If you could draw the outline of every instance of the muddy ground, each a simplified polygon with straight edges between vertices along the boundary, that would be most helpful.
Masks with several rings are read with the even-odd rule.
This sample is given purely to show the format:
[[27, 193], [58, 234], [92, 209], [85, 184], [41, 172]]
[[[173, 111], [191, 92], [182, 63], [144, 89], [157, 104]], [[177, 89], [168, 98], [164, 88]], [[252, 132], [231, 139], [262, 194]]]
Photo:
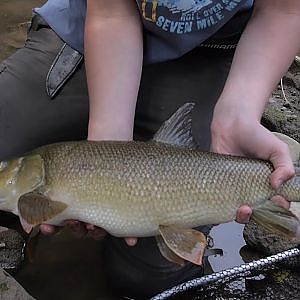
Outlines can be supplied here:
[[287, 73], [283, 78], [280, 84], [278, 85], [269, 101], [268, 105], [265, 111], [263, 119], [263, 124], [271, 130], [281, 132], [288, 135], [293, 138], [300, 142], [300, 66], [294, 62]]
[[32, 13], [32, 7], [39, 7], [43, 3], [47, 1], [43, 0], [0, 0], [0, 62], [4, 59], [11, 53], [22, 46], [24, 42], [24, 38]]

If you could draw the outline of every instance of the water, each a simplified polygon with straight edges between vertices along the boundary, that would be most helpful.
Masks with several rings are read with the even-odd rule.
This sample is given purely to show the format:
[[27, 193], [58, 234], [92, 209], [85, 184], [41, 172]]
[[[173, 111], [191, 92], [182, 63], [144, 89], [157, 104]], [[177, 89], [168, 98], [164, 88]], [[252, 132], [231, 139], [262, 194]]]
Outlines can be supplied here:
[[[109, 288], [105, 276], [106, 272], [104, 268], [102, 258], [103, 242], [99, 241], [95, 241], [89, 238], [75, 238], [67, 229], [63, 229], [58, 234], [51, 236], [40, 236], [34, 241], [35, 245], [31, 247], [26, 253], [26, 259], [17, 272], [12, 273], [15, 279], [34, 297], [39, 300], [66, 299], [80, 300], [85, 299], [103, 299], [112, 300], [119, 299], [114, 295], [114, 291]], [[215, 247], [224, 249], [224, 257], [217, 256], [208, 258], [212, 269], [207, 268], [208, 273], [214, 272], [239, 265], [244, 262], [239, 254], [240, 248], [245, 244], [241, 234], [243, 226], [235, 223], [231, 223], [218, 226], [212, 230], [211, 235], [214, 239]], [[2, 225], [17, 228], [15, 217], [9, 224], [0, 224]], [[115, 276], [114, 280], [118, 283], [118, 274], [114, 274]]]
[[102, 242], [97, 242], [89, 238], [76, 239], [67, 230], [63, 230], [54, 236], [41, 236], [39, 237], [31, 259], [27, 258], [25, 262], [18, 272], [14, 276], [19, 283], [36, 299], [74, 299], [106, 299], [113, 300], [114, 298], [106, 286], [101, 257], [102, 249]]
[[243, 237], [243, 231], [244, 225], [239, 224], [235, 222], [224, 224], [217, 226], [213, 228], [210, 234], [214, 241], [214, 247], [223, 249], [223, 256], [215, 256], [209, 257], [209, 261], [213, 271], [216, 272], [240, 265], [245, 262], [240, 255], [240, 250], [245, 244]]

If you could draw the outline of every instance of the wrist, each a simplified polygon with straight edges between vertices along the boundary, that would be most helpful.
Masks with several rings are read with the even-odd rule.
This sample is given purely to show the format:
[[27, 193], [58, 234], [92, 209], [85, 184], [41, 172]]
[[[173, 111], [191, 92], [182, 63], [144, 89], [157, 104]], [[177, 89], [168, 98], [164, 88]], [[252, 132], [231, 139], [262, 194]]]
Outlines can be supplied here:
[[114, 126], [108, 126], [104, 124], [89, 121], [88, 132], [88, 137], [87, 139], [91, 141], [108, 140], [129, 141], [133, 139], [133, 128], [129, 126], [117, 126], [117, 124], [114, 124]]
[[225, 106], [221, 105], [215, 108], [211, 125], [211, 131], [212, 137], [220, 138], [233, 139], [238, 140], [243, 139], [245, 135], [251, 136], [251, 135], [255, 129], [261, 126], [260, 121], [260, 115], [256, 114], [238, 106]]
[[254, 120], [260, 122], [263, 113], [265, 108], [266, 101], [263, 99], [259, 101], [251, 97], [251, 95], [239, 97], [233, 96], [225, 96], [221, 95], [215, 107], [214, 112], [214, 117], [220, 117], [229, 119], [235, 119], [240, 120], [245, 119]]

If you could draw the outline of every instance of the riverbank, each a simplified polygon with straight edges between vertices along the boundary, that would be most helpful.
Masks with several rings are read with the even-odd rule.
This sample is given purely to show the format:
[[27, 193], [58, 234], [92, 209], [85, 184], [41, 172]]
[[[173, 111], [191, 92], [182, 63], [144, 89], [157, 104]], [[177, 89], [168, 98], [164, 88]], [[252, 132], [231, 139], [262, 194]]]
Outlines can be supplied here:
[[0, 0], [0, 62], [10, 55], [13, 52], [17, 49], [23, 46], [26, 33], [32, 14], [32, 8], [41, 6], [46, 0]]

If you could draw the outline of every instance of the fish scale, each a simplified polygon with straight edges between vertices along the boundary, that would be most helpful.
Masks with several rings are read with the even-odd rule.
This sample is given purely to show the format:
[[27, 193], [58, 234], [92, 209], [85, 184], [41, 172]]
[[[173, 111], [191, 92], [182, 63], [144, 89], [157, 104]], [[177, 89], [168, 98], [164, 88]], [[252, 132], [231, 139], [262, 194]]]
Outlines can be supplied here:
[[[253, 206], [257, 205], [271, 197], [274, 193], [270, 186], [268, 178], [272, 171], [271, 165], [263, 161], [228, 156], [181, 148], [159, 143], [123, 142], [71, 142], [42, 147], [35, 152], [43, 157], [46, 175], [44, 188], [50, 193], [66, 195], [72, 199], [74, 205], [80, 202], [91, 208], [71, 217], [100, 226], [117, 236], [125, 236], [134, 234], [140, 236], [149, 236], [157, 233], [159, 225], [174, 224], [187, 227], [224, 222], [231, 220], [239, 206], [246, 202]], [[97, 216], [91, 214], [92, 208], [99, 210]], [[136, 226], [140, 223], [145, 225]]]

